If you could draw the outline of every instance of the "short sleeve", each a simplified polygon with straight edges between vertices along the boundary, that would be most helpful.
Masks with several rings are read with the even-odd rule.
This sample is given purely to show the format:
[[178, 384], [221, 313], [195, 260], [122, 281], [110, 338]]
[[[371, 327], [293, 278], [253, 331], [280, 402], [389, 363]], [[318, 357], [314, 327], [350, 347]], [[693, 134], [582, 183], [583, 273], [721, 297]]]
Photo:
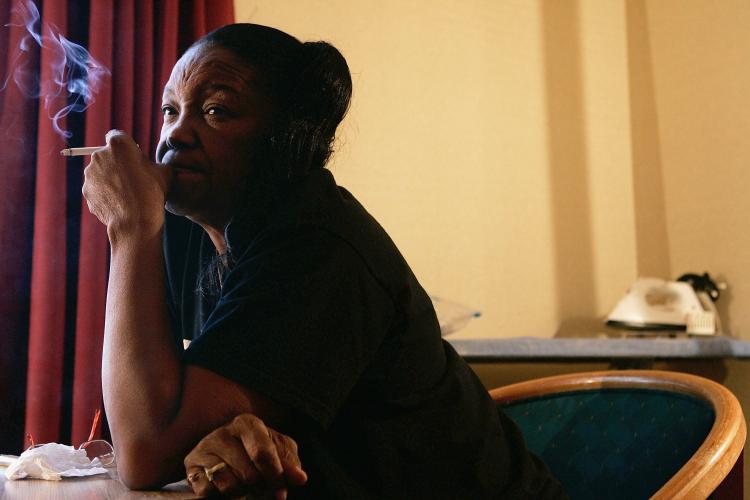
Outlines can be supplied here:
[[394, 316], [393, 302], [361, 257], [346, 241], [322, 228], [307, 226], [269, 232], [253, 241], [226, 277], [219, 300], [202, 329], [201, 334], [185, 352], [185, 362], [204, 367], [268, 397], [290, 410], [307, 415], [324, 428], [330, 424], [359, 378], [376, 355]]

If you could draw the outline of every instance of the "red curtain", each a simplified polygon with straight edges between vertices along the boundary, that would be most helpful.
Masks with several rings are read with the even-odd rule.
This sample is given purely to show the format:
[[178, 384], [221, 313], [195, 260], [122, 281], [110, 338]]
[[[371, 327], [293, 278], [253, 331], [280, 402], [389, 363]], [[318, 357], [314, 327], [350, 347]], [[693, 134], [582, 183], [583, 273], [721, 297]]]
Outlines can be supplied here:
[[[69, 442], [76, 445], [87, 439], [95, 410], [102, 407], [101, 380], [101, 357], [109, 250], [105, 228], [89, 213], [80, 194], [84, 161], [80, 158], [64, 160], [58, 153], [67, 144], [54, 130], [47, 110], [35, 99], [24, 98], [11, 82], [0, 94], [0, 163], [2, 170], [0, 190], [0, 360], [0, 453], [19, 452], [26, 432], [38, 442]], [[161, 90], [179, 53], [197, 38], [217, 27], [234, 21], [232, 0], [156, 1], [97, 0], [88, 2], [55, 0], [37, 0], [43, 23], [51, 23], [67, 38], [88, 48], [92, 57], [111, 70], [84, 116], [72, 114], [59, 124], [74, 133], [67, 145], [102, 145], [105, 132], [111, 128], [125, 129], [152, 158], [161, 125], [160, 108]], [[4, 81], [23, 33], [20, 27], [9, 27], [0, 33], [0, 67]], [[47, 51], [36, 48], [28, 56], [43, 82], [50, 78]], [[0, 22], [7, 25], [13, 7], [23, 2], [0, 0]], [[65, 97], [57, 97], [58, 108], [65, 105]]]

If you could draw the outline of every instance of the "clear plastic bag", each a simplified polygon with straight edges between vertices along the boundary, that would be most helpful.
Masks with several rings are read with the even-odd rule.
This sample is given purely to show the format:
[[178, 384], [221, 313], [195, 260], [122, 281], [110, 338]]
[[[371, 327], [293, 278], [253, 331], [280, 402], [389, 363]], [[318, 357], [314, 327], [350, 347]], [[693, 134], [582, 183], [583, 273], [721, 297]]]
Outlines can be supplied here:
[[454, 333], [467, 326], [471, 319], [476, 318], [481, 316], [481, 312], [459, 303], [447, 300], [434, 296], [430, 296], [434, 306], [440, 326], [442, 336], [446, 336]]

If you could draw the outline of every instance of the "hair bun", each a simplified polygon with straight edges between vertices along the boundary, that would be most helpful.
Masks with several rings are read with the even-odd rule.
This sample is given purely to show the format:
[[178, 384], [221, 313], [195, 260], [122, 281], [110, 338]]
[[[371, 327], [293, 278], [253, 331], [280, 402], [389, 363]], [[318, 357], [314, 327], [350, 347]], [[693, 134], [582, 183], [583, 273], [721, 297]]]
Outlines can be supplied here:
[[[288, 104], [289, 124], [284, 141], [287, 145], [289, 157], [287, 162], [297, 174], [303, 174], [311, 168], [322, 167], [328, 160], [333, 150], [333, 141], [337, 127], [343, 119], [349, 107], [352, 90], [351, 76], [345, 58], [336, 48], [324, 41], [304, 42], [299, 53], [299, 72], [296, 78], [297, 83], [290, 96], [291, 100]], [[296, 175], [290, 171], [291, 176]]]
[[323, 41], [305, 42], [302, 46], [302, 70], [298, 81], [302, 91], [301, 102], [306, 103], [311, 117], [319, 118], [322, 114], [327, 115], [328, 126], [334, 128], [329, 132], [334, 133], [336, 127], [346, 114], [349, 105], [352, 89], [351, 75], [346, 60], [340, 52], [329, 43]]

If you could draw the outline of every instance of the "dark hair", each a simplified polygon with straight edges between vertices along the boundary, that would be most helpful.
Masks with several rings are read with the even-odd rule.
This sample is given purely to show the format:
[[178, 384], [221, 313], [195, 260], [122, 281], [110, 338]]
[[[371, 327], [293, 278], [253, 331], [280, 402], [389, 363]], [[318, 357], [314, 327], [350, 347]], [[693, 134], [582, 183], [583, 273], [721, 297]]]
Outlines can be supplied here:
[[269, 159], [276, 174], [292, 179], [303, 177], [311, 170], [324, 167], [331, 154], [336, 129], [344, 117], [349, 107], [352, 89], [351, 75], [346, 61], [340, 52], [327, 42], [320, 41], [303, 43], [292, 36], [277, 29], [259, 25], [242, 23], [224, 26], [208, 34], [196, 42], [194, 46], [206, 44], [228, 49], [257, 71], [264, 90], [278, 107], [269, 140]]

